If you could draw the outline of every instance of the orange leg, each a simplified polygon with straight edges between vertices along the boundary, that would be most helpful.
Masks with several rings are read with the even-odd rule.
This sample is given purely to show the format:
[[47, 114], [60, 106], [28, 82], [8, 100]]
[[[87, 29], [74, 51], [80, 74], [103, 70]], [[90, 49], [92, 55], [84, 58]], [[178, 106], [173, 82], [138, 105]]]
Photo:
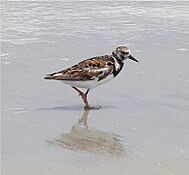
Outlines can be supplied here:
[[89, 89], [86, 89], [88, 90], [84, 93], [77, 88], [75, 87], [71, 87], [76, 90], [82, 98], [82, 99], [85, 104], [85, 105], [84, 109], [87, 110], [92, 109], [92, 106], [91, 108], [88, 102], [87, 96], [89, 92]]

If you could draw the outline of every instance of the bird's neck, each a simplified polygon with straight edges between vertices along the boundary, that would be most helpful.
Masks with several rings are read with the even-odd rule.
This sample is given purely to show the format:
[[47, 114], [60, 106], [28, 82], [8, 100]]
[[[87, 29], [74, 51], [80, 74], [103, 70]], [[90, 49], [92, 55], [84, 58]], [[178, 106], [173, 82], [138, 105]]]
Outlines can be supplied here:
[[112, 54], [115, 64], [113, 72], [114, 77], [115, 77], [119, 74], [122, 69], [124, 64], [122, 60], [120, 60], [118, 56], [113, 52]]
[[112, 56], [118, 61], [120, 61], [120, 59], [118, 55], [114, 52], [112, 52]]
[[124, 62], [122, 61], [126, 59], [121, 55], [116, 54], [113, 50], [112, 55], [118, 62]]

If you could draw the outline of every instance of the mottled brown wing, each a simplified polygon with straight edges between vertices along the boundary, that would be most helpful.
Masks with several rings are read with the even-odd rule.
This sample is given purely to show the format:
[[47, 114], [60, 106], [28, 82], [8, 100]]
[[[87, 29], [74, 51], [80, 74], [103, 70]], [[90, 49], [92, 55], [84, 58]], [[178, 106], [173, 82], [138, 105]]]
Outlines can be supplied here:
[[101, 56], [103, 57], [97, 57], [86, 60], [79, 63], [78, 64], [71, 67], [62, 71], [56, 72], [58, 73], [50, 74], [54, 77], [52, 79], [60, 80], [77, 81], [81, 81], [92, 80], [96, 79], [99, 81], [103, 79], [113, 72], [114, 67], [113, 66], [112, 60], [110, 57], [106, 56]]

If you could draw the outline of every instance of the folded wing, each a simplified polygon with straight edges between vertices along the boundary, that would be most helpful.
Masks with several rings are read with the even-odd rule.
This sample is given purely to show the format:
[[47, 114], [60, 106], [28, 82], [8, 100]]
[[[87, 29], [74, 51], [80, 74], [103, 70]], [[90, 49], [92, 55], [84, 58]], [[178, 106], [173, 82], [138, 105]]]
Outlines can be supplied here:
[[99, 81], [103, 79], [109, 75], [113, 73], [114, 66], [113, 65], [111, 58], [108, 57], [108, 56], [105, 56], [101, 57], [88, 59], [77, 64], [67, 69], [57, 72], [50, 74], [49, 74], [44, 78], [47, 79], [61, 80], [72, 81], [83, 81], [92, 80], [97, 79], [95, 80]]

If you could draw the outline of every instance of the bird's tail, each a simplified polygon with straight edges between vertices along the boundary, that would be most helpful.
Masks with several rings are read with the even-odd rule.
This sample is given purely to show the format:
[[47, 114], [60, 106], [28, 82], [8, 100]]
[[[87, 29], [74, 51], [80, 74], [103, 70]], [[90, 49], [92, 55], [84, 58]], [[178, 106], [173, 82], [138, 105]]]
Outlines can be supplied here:
[[51, 73], [49, 74], [45, 74], [47, 75], [43, 78], [46, 79], [50, 79], [48, 80], [53, 79], [56, 77], [54, 75], [57, 73]]

